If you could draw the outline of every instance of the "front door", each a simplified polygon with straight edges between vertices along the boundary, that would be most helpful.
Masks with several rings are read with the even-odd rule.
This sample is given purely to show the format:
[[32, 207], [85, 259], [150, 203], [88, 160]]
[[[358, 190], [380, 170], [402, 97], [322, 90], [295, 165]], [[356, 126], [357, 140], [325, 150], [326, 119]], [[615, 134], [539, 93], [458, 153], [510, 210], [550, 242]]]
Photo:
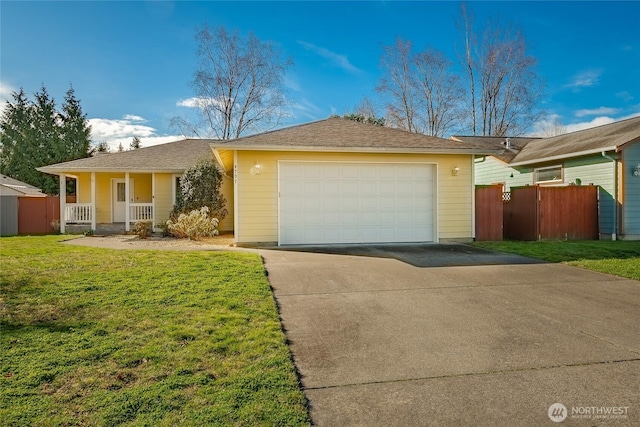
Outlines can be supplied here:
[[[126, 196], [125, 179], [114, 179], [112, 185], [113, 185], [112, 194], [113, 222], [125, 222]], [[131, 201], [133, 201], [133, 196], [134, 192], [133, 187], [133, 179], [131, 179], [129, 192]]]

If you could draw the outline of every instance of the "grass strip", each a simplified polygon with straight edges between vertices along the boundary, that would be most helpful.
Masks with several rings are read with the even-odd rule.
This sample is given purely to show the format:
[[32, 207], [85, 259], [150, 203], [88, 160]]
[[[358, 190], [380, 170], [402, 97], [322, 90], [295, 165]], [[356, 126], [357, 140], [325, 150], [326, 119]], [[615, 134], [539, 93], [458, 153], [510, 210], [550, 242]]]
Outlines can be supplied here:
[[476, 242], [472, 244], [478, 247], [521, 255], [556, 263], [561, 263], [617, 276], [633, 279], [640, 280], [640, 241], [597, 241], [550, 241], [530, 242], [512, 241], [490, 242]]

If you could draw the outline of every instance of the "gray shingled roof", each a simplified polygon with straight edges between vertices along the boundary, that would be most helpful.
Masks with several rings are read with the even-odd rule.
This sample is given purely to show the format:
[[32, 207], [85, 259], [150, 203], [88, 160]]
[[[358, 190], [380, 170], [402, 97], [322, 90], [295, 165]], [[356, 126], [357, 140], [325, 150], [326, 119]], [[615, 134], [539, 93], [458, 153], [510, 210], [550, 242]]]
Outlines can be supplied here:
[[211, 140], [197, 139], [186, 139], [184, 140], [122, 152], [99, 154], [95, 156], [38, 168], [41, 172], [52, 173], [94, 171], [147, 171], [178, 172], [183, 171], [192, 166], [202, 159], [211, 159], [213, 155], [210, 145]]
[[542, 139], [530, 142], [516, 155], [510, 164], [528, 164], [582, 155], [604, 151], [618, 150], [626, 144], [640, 140], [640, 116], [584, 130]]
[[3, 174], [0, 174], [0, 194], [18, 195], [45, 196], [41, 189]]
[[337, 117], [331, 118], [231, 140], [227, 142], [213, 141], [216, 148], [221, 149], [255, 150], [259, 149], [272, 150], [355, 151], [380, 152], [430, 152], [434, 153], [449, 152], [462, 152], [470, 154], [483, 154], [496, 153], [495, 149], [470, 142], [455, 141], [371, 124], [363, 123]]
[[450, 138], [460, 141], [484, 146], [491, 149], [500, 150], [499, 154], [493, 154], [493, 156], [507, 163], [511, 161], [524, 147], [528, 143], [539, 139], [541, 138], [529, 137], [509, 137], [511, 148], [506, 147], [506, 137], [480, 136], [461, 136], [455, 135]]

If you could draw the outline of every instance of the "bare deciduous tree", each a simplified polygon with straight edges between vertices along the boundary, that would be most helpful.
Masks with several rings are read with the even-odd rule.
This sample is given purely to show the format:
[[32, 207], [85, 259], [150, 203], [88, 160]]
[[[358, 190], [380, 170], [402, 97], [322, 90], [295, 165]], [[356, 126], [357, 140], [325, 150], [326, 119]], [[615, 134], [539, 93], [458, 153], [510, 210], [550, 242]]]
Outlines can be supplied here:
[[430, 49], [418, 53], [412, 58], [416, 71], [416, 77], [415, 84], [422, 114], [419, 115], [419, 119], [422, 123], [422, 132], [428, 135], [444, 137], [447, 132], [461, 121], [462, 117], [461, 105], [464, 93], [458, 76], [451, 73], [452, 64], [441, 51]]
[[394, 45], [384, 46], [380, 64], [385, 73], [376, 89], [386, 98], [387, 122], [388, 126], [397, 127], [412, 132], [419, 132], [414, 123], [414, 118], [417, 113], [416, 99], [411, 67], [411, 53], [412, 43], [398, 38]]
[[386, 99], [387, 121], [388, 125], [414, 132], [437, 136], [442, 136], [461, 119], [460, 108], [463, 97], [463, 93], [459, 78], [451, 72], [451, 63], [442, 52], [428, 48], [415, 54], [411, 52], [412, 42], [398, 39], [393, 46], [384, 46], [381, 64], [385, 74], [377, 89]]
[[495, 136], [518, 135], [531, 126], [543, 114], [535, 107], [542, 93], [542, 83], [535, 70], [537, 60], [528, 54], [524, 37], [520, 31], [512, 29], [495, 20], [488, 22], [481, 32], [481, 36], [477, 37], [473, 27], [473, 20], [463, 3], [462, 10], [462, 21], [459, 26], [464, 42], [464, 50], [461, 60], [467, 72], [467, 79], [469, 86], [469, 103], [471, 110], [469, 127], [474, 135], [490, 135]]
[[567, 133], [567, 127], [563, 124], [558, 115], [553, 114], [548, 116], [546, 120], [541, 122], [538, 134], [544, 137], [551, 137]]
[[291, 61], [283, 58], [276, 46], [270, 42], [262, 42], [252, 32], [246, 37], [242, 37], [236, 32], [231, 33], [222, 27], [212, 30], [207, 25], [197, 32], [199, 66], [194, 76], [192, 83], [196, 97], [191, 100], [199, 110], [205, 127], [204, 132], [197, 126], [180, 117], [172, 119], [172, 124], [187, 133], [212, 136], [222, 139], [237, 138], [251, 131], [261, 131], [277, 126], [286, 115], [287, 100], [284, 94], [283, 80], [287, 68], [291, 65]]

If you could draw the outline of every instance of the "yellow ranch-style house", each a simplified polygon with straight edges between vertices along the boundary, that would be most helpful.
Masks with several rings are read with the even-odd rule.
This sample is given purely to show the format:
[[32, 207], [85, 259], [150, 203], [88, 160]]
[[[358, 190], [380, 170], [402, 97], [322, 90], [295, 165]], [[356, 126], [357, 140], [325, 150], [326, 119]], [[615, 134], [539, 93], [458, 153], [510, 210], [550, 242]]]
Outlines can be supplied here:
[[[450, 140], [334, 117], [232, 140], [189, 139], [119, 153], [101, 154], [93, 157], [37, 168], [43, 172], [61, 177], [61, 230], [80, 224], [93, 230], [118, 227], [127, 232], [136, 221], [151, 221], [155, 226], [167, 220], [176, 198], [181, 174], [201, 159], [213, 157], [224, 174], [222, 192], [226, 199], [229, 213], [220, 224], [220, 231], [233, 232], [235, 243], [240, 246], [276, 245], [468, 241], [474, 238], [474, 156], [495, 154], [498, 150], [470, 142]], [[66, 203], [65, 179], [76, 179], [76, 203]]]

